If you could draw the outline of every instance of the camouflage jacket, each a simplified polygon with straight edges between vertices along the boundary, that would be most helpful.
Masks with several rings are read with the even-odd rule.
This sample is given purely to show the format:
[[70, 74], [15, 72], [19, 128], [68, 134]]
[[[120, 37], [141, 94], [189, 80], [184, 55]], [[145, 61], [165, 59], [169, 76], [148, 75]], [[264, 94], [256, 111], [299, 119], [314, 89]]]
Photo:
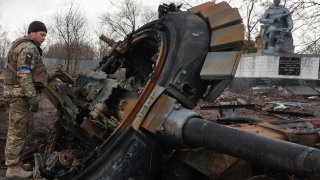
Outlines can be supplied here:
[[[42, 56], [42, 51], [39, 46], [38, 48], [35, 43], [26, 37], [22, 37], [24, 38], [20, 38], [13, 42], [6, 59], [4, 64], [5, 72], [11, 72], [9, 73], [5, 73], [4, 80], [5, 82], [3, 94], [4, 96], [9, 98], [14, 97], [33, 97], [37, 96], [36, 91], [34, 77], [35, 72], [39, 71], [39, 66], [41, 71], [45, 72], [40, 76], [45, 76], [46, 72], [45, 66], [43, 65]], [[42, 79], [46, 79], [46, 77], [42, 77]]]

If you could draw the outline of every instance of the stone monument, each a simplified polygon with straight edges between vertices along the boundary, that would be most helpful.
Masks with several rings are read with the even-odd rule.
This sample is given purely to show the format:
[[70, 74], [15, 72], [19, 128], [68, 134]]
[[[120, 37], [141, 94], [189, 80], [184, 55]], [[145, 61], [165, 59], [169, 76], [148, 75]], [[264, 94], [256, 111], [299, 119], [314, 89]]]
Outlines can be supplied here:
[[267, 9], [259, 21], [259, 22], [263, 24], [261, 27], [261, 32], [263, 45], [263, 49], [262, 53], [294, 53], [294, 50], [292, 34], [291, 32], [293, 28], [293, 23], [291, 15], [292, 12], [289, 12], [287, 8], [280, 4], [280, 0], [274, 0], [273, 4]]
[[262, 28], [256, 40], [256, 46], [260, 52], [258, 53], [244, 54], [242, 55], [234, 78], [230, 87], [233, 90], [246, 90], [250, 88], [258, 88], [268, 87], [265, 89], [272, 89], [276, 86], [284, 87], [288, 89], [303, 89], [300, 93], [294, 92], [294, 94], [303, 95], [320, 95], [320, 55], [314, 54], [298, 54], [294, 53], [292, 34], [293, 23], [290, 11], [280, 4], [280, 0], [274, 0], [272, 5], [267, 9], [259, 21], [262, 25]]

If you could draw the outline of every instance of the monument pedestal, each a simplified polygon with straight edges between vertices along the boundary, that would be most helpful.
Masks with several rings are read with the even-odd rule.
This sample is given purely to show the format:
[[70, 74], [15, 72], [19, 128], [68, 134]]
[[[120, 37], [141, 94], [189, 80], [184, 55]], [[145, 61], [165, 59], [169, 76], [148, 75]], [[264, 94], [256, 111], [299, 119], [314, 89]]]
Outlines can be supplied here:
[[290, 54], [258, 54], [243, 54], [240, 60], [238, 68], [236, 72], [235, 77], [231, 85], [231, 89], [238, 90], [245, 90], [257, 86], [307, 86], [320, 87], [319, 75], [319, 71], [320, 55]]

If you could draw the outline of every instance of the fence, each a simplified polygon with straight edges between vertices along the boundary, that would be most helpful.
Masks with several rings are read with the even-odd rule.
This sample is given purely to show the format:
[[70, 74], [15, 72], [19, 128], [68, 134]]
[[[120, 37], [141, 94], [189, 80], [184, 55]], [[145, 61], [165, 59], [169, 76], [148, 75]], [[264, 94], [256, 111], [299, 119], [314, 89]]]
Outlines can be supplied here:
[[[98, 66], [100, 60], [80, 60], [79, 63], [78, 68], [76, 73], [78, 74], [81, 73], [87, 73], [91, 71], [93, 69]], [[50, 73], [52, 71], [60, 64], [63, 64], [66, 68], [65, 62], [64, 60], [49, 58], [44, 58], [43, 60], [45, 65]], [[73, 70], [75, 66], [75, 65], [74, 61], [71, 61], [70, 64], [70, 70]]]

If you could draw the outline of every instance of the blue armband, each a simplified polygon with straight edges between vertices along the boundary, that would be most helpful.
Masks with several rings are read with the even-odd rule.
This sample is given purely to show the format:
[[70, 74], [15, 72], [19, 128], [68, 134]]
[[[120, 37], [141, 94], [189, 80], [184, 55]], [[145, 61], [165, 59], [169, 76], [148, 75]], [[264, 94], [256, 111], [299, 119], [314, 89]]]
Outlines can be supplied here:
[[30, 68], [26, 67], [22, 67], [17, 70], [23, 72], [27, 73], [31, 73], [32, 72]]

